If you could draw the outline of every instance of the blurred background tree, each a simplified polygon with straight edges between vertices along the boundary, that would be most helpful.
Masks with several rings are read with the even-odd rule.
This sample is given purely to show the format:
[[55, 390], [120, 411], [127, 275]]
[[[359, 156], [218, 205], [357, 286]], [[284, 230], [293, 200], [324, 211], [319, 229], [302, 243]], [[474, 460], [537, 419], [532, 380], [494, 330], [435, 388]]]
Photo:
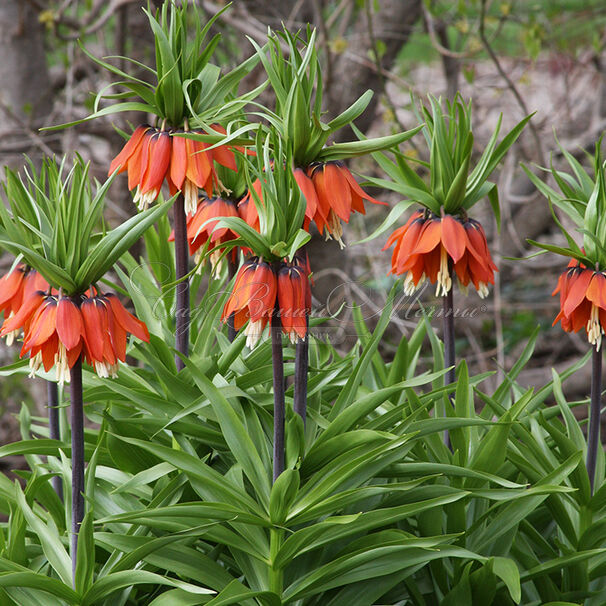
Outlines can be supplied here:
[[[549, 296], [563, 265], [555, 256], [541, 256], [525, 262], [507, 260], [531, 254], [525, 238], [559, 241], [549, 210], [520, 169], [519, 162], [544, 166], [562, 161], [553, 134], [554, 128], [562, 145], [582, 161], [606, 126], [606, 4], [599, 0], [285, 0], [237, 0], [217, 26], [224, 35], [217, 54], [225, 70], [253, 52], [246, 35], [263, 44], [268, 27], [302, 29], [308, 23], [317, 28], [324, 67], [326, 112], [334, 116], [367, 89], [375, 90], [373, 102], [356, 124], [364, 133], [385, 134], [414, 126], [417, 120], [412, 110], [411, 94], [422, 98], [429, 92], [451, 98], [457, 90], [473, 101], [476, 144], [482, 148], [502, 111], [506, 130], [530, 112], [536, 112], [530, 127], [508, 157], [498, 176], [504, 224], [500, 235], [492, 225], [491, 246], [501, 271], [494, 292], [485, 304], [473, 298], [474, 317], [457, 323], [457, 348], [478, 371], [506, 369], [538, 322], [548, 329], [557, 309], [557, 301]], [[107, 84], [106, 75], [79, 49], [78, 39], [96, 56], [128, 55], [144, 63], [153, 55], [153, 44], [141, 0], [0, 0], [0, 73], [4, 85], [0, 94], [0, 162], [18, 167], [23, 153], [39, 159], [44, 154], [77, 151], [92, 162], [95, 176], [104, 180], [110, 160], [123, 142], [111, 124], [125, 128], [132, 117], [124, 114], [59, 132], [39, 133], [38, 127], [79, 119], [90, 113], [93, 93]], [[380, 251], [385, 239], [341, 251], [335, 242], [323, 243], [316, 236], [314, 242], [316, 313], [331, 313], [343, 301], [360, 303], [369, 318], [381, 307], [392, 280], [387, 277], [388, 257]], [[529, 386], [549, 379], [551, 366], [562, 369], [586, 350], [582, 338], [553, 329], [542, 332], [535, 356], [521, 378]], [[403, 301], [385, 346], [388, 350], [416, 324], [416, 301]], [[110, 196], [111, 221], [122, 220], [134, 209], [123, 181], [119, 179]], [[356, 216], [347, 235], [350, 243], [370, 233], [384, 217], [385, 209], [373, 208], [367, 217]], [[566, 384], [568, 398], [586, 397], [589, 377], [582, 370]], [[335, 325], [334, 344], [351, 345], [347, 305]], [[351, 165], [362, 174], [378, 174], [376, 165], [368, 158]], [[218, 0], [195, 0], [209, 16], [226, 4]], [[13, 361], [18, 351], [0, 344], [0, 362]], [[412, 156], [426, 153], [419, 138], [405, 149]], [[14, 410], [17, 403], [20, 393], [6, 398], [5, 410]], [[249, 76], [249, 86], [259, 83], [263, 75], [259, 69]], [[429, 291], [421, 295], [425, 307], [437, 304]], [[6, 272], [13, 260], [0, 257], [0, 271]], [[383, 193], [383, 199], [393, 205], [399, 199]], [[0, 435], [0, 442], [12, 441], [16, 436]], [[134, 70], [133, 64], [123, 62], [121, 69]], [[10, 434], [11, 423], [0, 428]]]

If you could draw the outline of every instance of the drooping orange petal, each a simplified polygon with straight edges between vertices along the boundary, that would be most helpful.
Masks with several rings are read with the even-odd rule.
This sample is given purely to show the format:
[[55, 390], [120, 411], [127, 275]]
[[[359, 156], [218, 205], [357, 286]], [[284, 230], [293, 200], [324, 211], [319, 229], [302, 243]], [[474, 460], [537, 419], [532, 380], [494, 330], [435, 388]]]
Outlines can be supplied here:
[[102, 362], [103, 358], [103, 344], [105, 328], [107, 323], [103, 316], [105, 315], [104, 304], [97, 298], [90, 298], [84, 300], [81, 305], [81, 312], [85, 337], [85, 341], [88, 349], [87, 356], [94, 361]]
[[234, 327], [236, 331], [241, 329], [248, 320], [249, 318], [248, 311], [247, 307], [234, 314]]
[[249, 260], [240, 267], [236, 276], [232, 292], [225, 305], [221, 321], [225, 322], [232, 313], [240, 311], [246, 307], [249, 298], [250, 288], [255, 267], [252, 261]]
[[62, 297], [59, 301], [57, 307], [56, 328], [59, 339], [65, 346], [67, 350], [73, 349], [80, 342], [84, 327], [80, 310], [70, 298]]
[[[323, 166], [319, 165], [320, 166], [315, 166], [311, 169], [310, 174], [317, 196], [318, 201], [316, 217], [319, 214], [323, 220], [322, 222], [326, 223], [332, 209], [332, 204], [329, 196], [326, 191], [324, 180], [324, 173]], [[316, 223], [318, 226], [318, 221], [315, 217]]]
[[449, 215], [445, 215], [442, 219], [442, 230], [441, 241], [452, 260], [456, 263], [460, 260], [465, 252], [467, 239], [463, 225], [453, 217]]
[[411, 252], [411, 254], [425, 254], [435, 249], [439, 244], [441, 240], [441, 223], [440, 219], [430, 218], [424, 224], [415, 247]]
[[563, 308], [564, 313], [568, 318], [585, 298], [588, 287], [594, 272], [587, 269], [582, 271], [581, 271], [578, 277], [571, 285], [565, 302]]
[[[257, 231], [260, 229], [260, 221], [255, 202], [250, 193], [238, 204], [238, 214], [248, 225]], [[262, 198], [260, 198], [260, 199], [262, 203]]]
[[585, 298], [570, 315], [569, 319], [573, 332], [578, 332], [586, 327], [591, 315], [591, 310], [592, 304]]
[[57, 302], [54, 298], [49, 297], [40, 307], [32, 319], [29, 329], [25, 336], [23, 345], [24, 349], [29, 349], [43, 344], [56, 330]]
[[250, 291], [247, 302], [247, 305], [250, 312], [250, 319], [254, 322], [259, 320], [263, 317], [270, 317], [274, 309], [277, 291], [277, 285], [276, 276], [272, 268], [266, 263], [257, 263], [254, 273], [250, 282]]
[[439, 246], [434, 249], [422, 255], [420, 255], [424, 263], [424, 272], [432, 284], [436, 282], [441, 263], [441, 253], [442, 247]]
[[368, 201], [372, 203], [383, 205], [387, 205], [387, 203], [378, 200], [372, 197], [366, 192], [362, 189], [353, 176], [349, 170], [343, 165], [341, 168], [342, 173], [347, 180], [353, 192], [359, 196], [363, 199]]
[[24, 271], [21, 267], [16, 267], [14, 270], [0, 278], [0, 309], [16, 295], [23, 285]]
[[[565, 319], [564, 311], [560, 310], [553, 322], [551, 326], [555, 326], [556, 325], [558, 321]], [[562, 328], [564, 328], [564, 324], [562, 322]]]
[[38, 348], [31, 351], [34, 356], [39, 350], [42, 355], [43, 367], [47, 373], [55, 364], [55, 356], [58, 351], [59, 342], [57, 334], [53, 333], [49, 339]]
[[494, 271], [498, 271], [498, 269], [494, 263], [490, 254], [485, 233], [480, 223], [470, 219], [465, 224], [465, 230], [468, 240], [467, 248], [469, 249], [472, 254], [480, 263], [485, 264]]
[[552, 296], [555, 296], [558, 292], [562, 291], [563, 292], [566, 288], [566, 282], [567, 284], [569, 278], [568, 275], [568, 271], [564, 271], [558, 278], [558, 280], [556, 288], [551, 292]]
[[78, 359], [82, 351], [82, 342], [80, 341], [75, 347], [67, 351], [67, 360], [68, 366], [71, 370]]
[[[413, 282], [416, 287], [425, 273], [425, 263], [423, 255], [415, 255], [410, 258], [410, 262], [407, 271], [409, 271], [413, 278]], [[403, 272], [397, 272], [400, 273], [405, 273]]]
[[293, 324], [294, 309], [295, 305], [293, 286], [291, 276], [291, 272], [289, 268], [285, 267], [280, 270], [278, 277], [278, 300], [280, 317], [283, 330], [287, 335], [291, 332]]
[[[214, 160], [219, 164], [234, 171], [237, 171], [237, 166], [234, 153], [229, 145], [221, 145], [215, 148], [211, 151]], [[221, 133], [222, 134], [226, 134], [226, 130], [221, 126], [216, 124], [211, 126], [212, 129]]]
[[324, 177], [323, 179], [324, 193], [328, 198], [331, 206], [339, 218], [347, 223], [350, 217], [352, 204], [351, 193], [347, 180], [343, 174], [339, 165], [329, 162], [324, 167]]
[[606, 309], [606, 278], [603, 273], [595, 271], [587, 289], [586, 298], [599, 308]]
[[140, 125], [135, 130], [118, 155], [112, 160], [108, 173], [109, 177], [119, 167], [119, 173], [123, 172], [127, 167], [127, 162], [129, 159], [140, 145], [144, 135], [150, 127], [147, 125]]
[[234, 154], [228, 145], [222, 145], [217, 147], [212, 150], [213, 159], [219, 164], [225, 167], [234, 171], [237, 171], [237, 166]]
[[116, 358], [123, 362], [125, 361], [126, 353], [127, 334], [123, 327], [119, 323], [115, 321], [112, 313], [107, 313], [108, 323], [108, 331], [111, 342], [111, 345]]
[[178, 190], [182, 189], [185, 178], [187, 167], [187, 154], [186, 139], [175, 135], [172, 139], [172, 150], [170, 164], [170, 178]]
[[148, 342], [150, 338], [148, 330], [145, 324], [127, 311], [122, 305], [116, 295], [108, 292], [105, 297], [109, 303], [112, 311], [117, 322], [128, 332], [143, 341]]
[[454, 264], [454, 270], [457, 276], [458, 281], [462, 286], [466, 286], [469, 284], [471, 277], [469, 271], [468, 260], [470, 256], [469, 252], [466, 252], [460, 260]]
[[292, 327], [297, 334], [302, 340], [307, 336], [307, 324], [306, 315], [308, 311], [307, 304], [307, 293], [309, 290], [309, 282], [307, 277], [301, 268], [293, 268], [291, 283], [293, 288], [294, 306], [292, 323]]
[[48, 282], [36, 271], [32, 269], [25, 275], [23, 286], [23, 302], [37, 291], [46, 291], [50, 288]]
[[8, 333], [21, 328], [30, 320], [32, 316], [45, 300], [45, 294], [41, 291], [36, 291], [26, 300], [24, 300], [22, 305], [15, 315], [5, 320], [0, 331], [0, 336], [4, 336]]
[[107, 330], [105, 331], [103, 345], [103, 361], [111, 365], [116, 364], [117, 360], [116, 354], [113, 345], [110, 329], [110, 325], [114, 327], [118, 324], [113, 316], [111, 309], [106, 307], [107, 315]]
[[402, 239], [401, 246], [398, 251], [397, 268], [396, 274], [402, 274], [402, 268], [409, 257], [413, 256], [415, 250], [418, 244], [426, 222], [426, 221], [422, 216], [416, 219], [415, 219]]
[[301, 168], [294, 168], [293, 173], [294, 177], [306, 201], [306, 209], [305, 216], [312, 220], [318, 209], [318, 197], [312, 181]]
[[129, 190], [133, 190], [141, 183], [142, 177], [148, 162], [149, 154], [149, 149], [151, 138], [155, 131], [155, 129], [150, 128], [145, 131], [141, 140], [128, 160], [127, 164], [128, 174], [128, 186]]
[[211, 163], [208, 156], [208, 152], [204, 151], [205, 147], [203, 143], [188, 139], [186, 140], [187, 158], [187, 164], [186, 177], [198, 187], [202, 189], [206, 187], [208, 181], [211, 176]]
[[171, 138], [168, 132], [160, 131], [152, 136], [148, 150], [147, 164], [142, 175], [140, 186], [141, 193], [146, 193], [152, 191], [159, 191], [166, 176], [171, 158]]

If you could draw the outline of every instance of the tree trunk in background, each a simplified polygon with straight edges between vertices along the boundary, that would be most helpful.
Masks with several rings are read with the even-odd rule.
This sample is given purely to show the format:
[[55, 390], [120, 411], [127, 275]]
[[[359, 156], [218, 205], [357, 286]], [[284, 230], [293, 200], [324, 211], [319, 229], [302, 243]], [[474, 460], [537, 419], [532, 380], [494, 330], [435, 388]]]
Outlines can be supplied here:
[[[376, 108], [382, 92], [382, 80], [372, 54], [372, 45], [365, 6], [359, 6], [351, 0], [327, 32], [321, 21], [324, 4], [323, 0], [289, 0], [282, 2], [271, 0], [245, 0], [234, 5], [234, 12], [241, 6], [245, 7], [244, 17], [247, 13], [259, 21], [279, 30], [282, 22], [292, 30], [303, 29], [308, 22], [317, 27], [326, 78], [324, 93], [324, 108], [327, 112], [327, 120], [345, 110], [368, 89], [374, 90], [375, 94], [366, 110], [356, 121], [356, 126], [363, 131], [368, 130], [376, 116]], [[383, 70], [390, 70], [400, 50], [407, 42], [415, 24], [421, 16], [421, 0], [364, 0], [372, 3], [373, 40], [381, 40], [384, 44], [380, 60]], [[325, 243], [322, 237], [315, 235], [307, 246], [314, 271], [337, 266], [349, 271], [349, 257], [347, 249], [341, 250], [335, 241]], [[324, 304], [335, 286], [330, 280], [317, 281], [314, 290], [314, 297]], [[349, 42], [346, 50], [341, 53], [331, 52], [329, 42], [341, 36]], [[337, 134], [337, 140], [356, 140], [350, 128], [344, 128]], [[326, 51], [330, 52], [330, 68], [327, 64]]]
[[[27, 131], [35, 131], [40, 124], [40, 119], [48, 113], [48, 108], [50, 101], [50, 82], [43, 42], [43, 32], [36, 13], [28, 2], [21, 0], [1, 0], [0, 5], [0, 81], [2, 85], [0, 92], [0, 137], [2, 152], [1, 162], [16, 166], [22, 165], [21, 153], [26, 152], [31, 153], [32, 140]], [[6, 155], [9, 149], [15, 153]]]
[[[361, 10], [356, 16], [351, 38], [355, 43], [350, 44], [347, 51], [338, 56], [332, 67], [332, 77], [325, 100], [325, 104], [330, 116], [335, 116], [349, 106], [367, 89], [373, 90], [375, 94], [367, 109], [356, 121], [356, 127], [365, 132], [375, 119], [376, 107], [382, 88], [381, 77], [378, 73], [374, 61], [370, 60], [371, 42], [368, 23], [365, 12]], [[380, 61], [384, 70], [390, 70], [400, 50], [407, 42], [415, 23], [421, 15], [421, 0], [378, 0], [379, 10], [372, 13], [373, 36], [375, 40], [381, 40], [385, 45]], [[348, 129], [342, 129], [339, 136], [341, 140], [349, 138]]]
[[[375, 117], [376, 106], [382, 89], [382, 80], [372, 56], [372, 46], [365, 6], [354, 6], [354, 0], [350, 0], [351, 5], [345, 8], [333, 25], [333, 31], [326, 32], [321, 20], [324, 2], [320, 0], [307, 1], [289, 0], [278, 2], [271, 0], [243, 0], [241, 4], [251, 16], [280, 30], [282, 22], [292, 30], [303, 29], [308, 22], [317, 27], [320, 40], [325, 34], [330, 41], [341, 36], [348, 40], [348, 46], [342, 54], [329, 51], [330, 68], [323, 71], [328, 76], [324, 92], [324, 104], [329, 116], [333, 117], [351, 105], [368, 88], [376, 93], [364, 114], [356, 120], [356, 124], [363, 132], [371, 125]], [[372, 4], [373, 38], [384, 43], [380, 60], [383, 70], [390, 70], [400, 50], [406, 44], [414, 26], [421, 14], [421, 0], [363, 0]], [[353, 137], [350, 129], [342, 129], [338, 136], [342, 140]], [[323, 53], [330, 48], [330, 44], [323, 42]], [[323, 62], [326, 68], [327, 61], [325, 56]]]

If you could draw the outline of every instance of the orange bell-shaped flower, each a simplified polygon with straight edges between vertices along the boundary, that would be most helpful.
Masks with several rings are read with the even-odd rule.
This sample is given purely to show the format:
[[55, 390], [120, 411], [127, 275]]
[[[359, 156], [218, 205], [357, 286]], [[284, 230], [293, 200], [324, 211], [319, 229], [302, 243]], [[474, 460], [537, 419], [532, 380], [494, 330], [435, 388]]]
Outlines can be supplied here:
[[471, 219], [462, 219], [448, 215], [438, 217], [419, 210], [411, 216], [405, 225], [395, 230], [389, 238], [383, 250], [395, 244], [392, 256], [392, 267], [390, 273], [398, 275], [405, 275], [404, 285], [405, 293], [410, 296], [427, 278], [432, 284], [437, 283], [436, 296], [445, 296], [452, 287], [453, 270], [461, 286], [466, 287], [471, 281], [481, 297], [485, 297], [488, 293], [487, 284], [494, 284], [494, 273], [497, 269], [489, 252], [484, 231], [479, 223]]
[[257, 343], [274, 312], [277, 292], [277, 278], [273, 267], [268, 263], [255, 257], [245, 262], [238, 271], [232, 292], [224, 307], [222, 321], [226, 322], [230, 315], [234, 313], [234, 326], [237, 331], [249, 320], [245, 333], [247, 337], [247, 345], [252, 348]]
[[552, 295], [560, 293], [560, 311], [554, 320], [553, 325], [560, 321], [563, 330], [567, 332], [579, 332], [582, 328], [586, 329], [588, 341], [599, 350], [601, 346], [602, 336], [606, 330], [606, 276], [604, 272], [590, 269], [572, 259], [567, 270], [559, 277], [557, 286]]

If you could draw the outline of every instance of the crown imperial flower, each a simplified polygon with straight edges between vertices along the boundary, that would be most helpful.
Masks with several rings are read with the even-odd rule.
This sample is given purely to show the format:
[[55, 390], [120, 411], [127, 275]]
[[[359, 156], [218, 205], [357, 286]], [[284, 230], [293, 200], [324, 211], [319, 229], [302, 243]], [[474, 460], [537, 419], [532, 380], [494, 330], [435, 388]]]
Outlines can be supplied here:
[[494, 271], [498, 271], [490, 255], [484, 231], [480, 224], [472, 219], [463, 219], [445, 214], [441, 217], [422, 211], [417, 211], [409, 219], [405, 225], [395, 230], [387, 241], [384, 250], [395, 244], [392, 256], [392, 267], [390, 273], [398, 275], [405, 275], [404, 286], [406, 295], [411, 295], [426, 279], [437, 284], [436, 296], [445, 296], [452, 287], [452, 274], [453, 270], [461, 286], [466, 287], [471, 281], [481, 298], [488, 295], [488, 284], [494, 284]]
[[563, 330], [567, 332], [578, 332], [585, 328], [589, 343], [596, 346], [597, 350], [601, 349], [602, 336], [606, 330], [606, 276], [604, 272], [590, 269], [573, 259], [569, 264], [568, 269], [560, 275], [557, 286], [552, 295], [560, 294], [560, 311], [554, 320], [553, 325], [560, 321]]
[[[214, 161], [234, 171], [236, 167], [234, 153], [226, 146], [219, 146], [209, 150], [210, 144], [178, 136], [186, 132], [202, 134], [202, 131], [164, 130], [141, 124], [135, 130], [120, 152], [111, 162], [108, 174], [128, 172], [128, 186], [130, 190], [137, 189], [133, 200], [141, 211], [153, 203], [159, 194], [163, 183], [167, 182], [171, 195], [182, 190], [185, 200], [185, 210], [188, 215], [196, 212], [199, 189], [204, 189], [210, 198], [214, 188], [221, 187], [214, 166]], [[226, 133], [219, 125], [211, 127], [221, 133]]]
[[224, 323], [234, 313], [234, 326], [237, 331], [249, 320], [245, 330], [247, 337], [247, 345], [252, 348], [260, 339], [273, 314], [279, 313], [283, 331], [293, 343], [306, 338], [307, 332], [306, 314], [311, 310], [311, 292], [309, 284], [309, 266], [307, 261], [298, 256], [291, 263], [282, 262], [277, 269], [270, 264], [258, 258], [254, 257], [245, 262], [237, 273], [233, 289], [223, 311], [222, 319]]
[[54, 365], [57, 381], [61, 384], [69, 379], [69, 372], [81, 354], [101, 377], [116, 376], [119, 360], [125, 362], [127, 332], [142, 340], [149, 341], [149, 334], [145, 325], [125, 309], [115, 295], [88, 292], [86, 296], [72, 297], [50, 294], [37, 290], [27, 296], [16, 313], [5, 320], [0, 330], [0, 336], [4, 336], [16, 330], [23, 330], [24, 337], [20, 357], [29, 355], [32, 376], [41, 366], [48, 372]]

